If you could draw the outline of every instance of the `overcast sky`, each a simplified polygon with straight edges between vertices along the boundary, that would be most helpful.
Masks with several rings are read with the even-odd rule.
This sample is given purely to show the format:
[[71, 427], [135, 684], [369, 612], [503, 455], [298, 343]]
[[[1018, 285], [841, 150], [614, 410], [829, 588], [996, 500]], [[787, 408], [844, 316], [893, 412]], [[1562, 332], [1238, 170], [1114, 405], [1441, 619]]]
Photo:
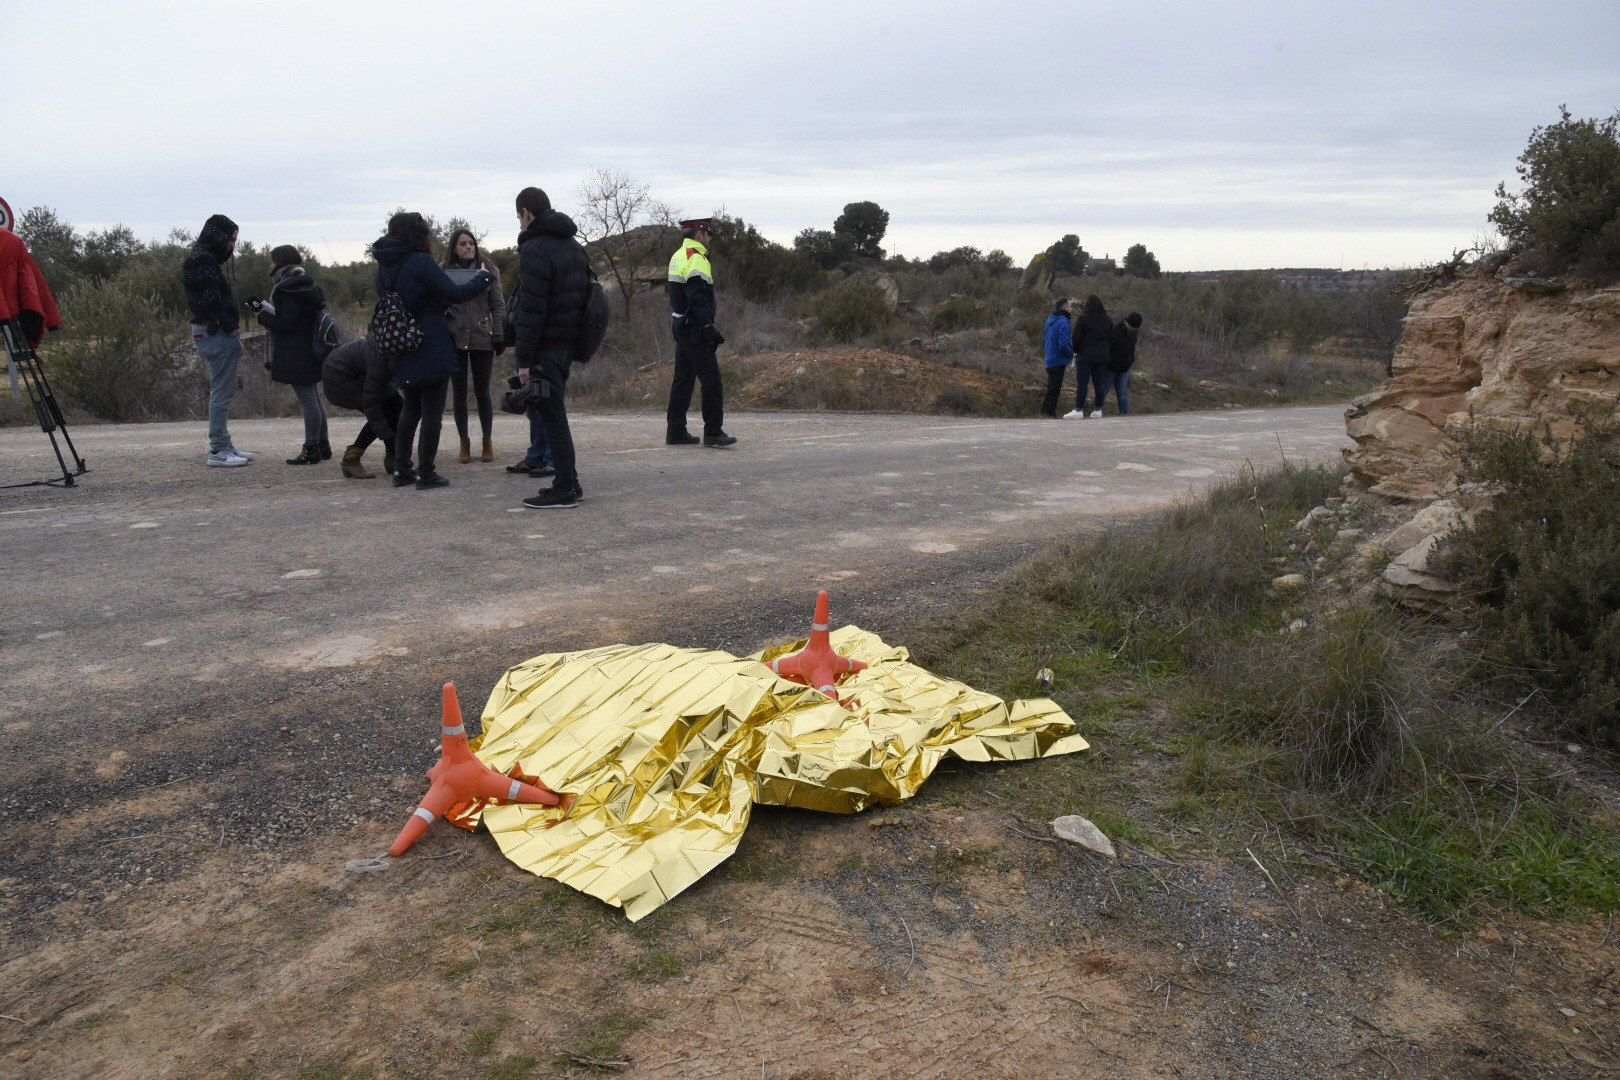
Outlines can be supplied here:
[[7, 54], [0, 118], [9, 137], [0, 191], [17, 211], [43, 203], [82, 229], [123, 222], [148, 239], [224, 211], [257, 243], [304, 243], [326, 258], [357, 259], [396, 205], [471, 220], [494, 247], [513, 241], [515, 190], [536, 183], [567, 213], [593, 168], [626, 172], [686, 215], [724, 208], [785, 243], [803, 226], [827, 228], [846, 202], [872, 198], [892, 213], [886, 246], [914, 257], [962, 244], [1005, 249], [1020, 263], [1068, 231], [1096, 255], [1146, 242], [1167, 269], [1318, 265], [1350, 268], [1413, 265], [1444, 257], [1482, 237], [1495, 183], [1508, 178], [1533, 126], [1555, 120], [1560, 102], [1582, 117], [1620, 111], [1620, 0], [1559, 0], [1558, 4], [1299, 1], [1287, 6], [1217, 2], [1050, 3], [900, 2], [512, 3], [496, 0], [450, 5], [352, 0], [185, 3], [12, 0], [5, 7]]

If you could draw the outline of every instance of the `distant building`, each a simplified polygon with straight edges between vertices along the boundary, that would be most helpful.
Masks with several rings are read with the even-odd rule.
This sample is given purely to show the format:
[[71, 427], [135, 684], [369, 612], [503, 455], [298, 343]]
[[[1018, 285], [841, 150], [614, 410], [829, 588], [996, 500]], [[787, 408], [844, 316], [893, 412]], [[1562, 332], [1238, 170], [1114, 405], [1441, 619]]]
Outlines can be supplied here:
[[1083, 273], [1087, 275], [1115, 274], [1118, 270], [1117, 263], [1109, 256], [1099, 257], [1093, 256], [1088, 259]]

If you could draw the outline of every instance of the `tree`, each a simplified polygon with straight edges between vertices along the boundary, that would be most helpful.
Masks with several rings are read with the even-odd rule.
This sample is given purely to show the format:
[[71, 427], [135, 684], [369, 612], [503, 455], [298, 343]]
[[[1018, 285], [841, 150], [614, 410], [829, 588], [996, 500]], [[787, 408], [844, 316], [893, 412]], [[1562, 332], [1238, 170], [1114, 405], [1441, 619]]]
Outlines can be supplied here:
[[632, 298], [638, 281], [637, 272], [649, 259], [656, 260], [670, 244], [669, 229], [674, 227], [673, 215], [667, 206], [651, 198], [648, 187], [622, 174], [599, 169], [580, 189], [582, 204], [580, 230], [588, 246], [601, 255], [620, 293], [626, 319], [630, 316]]
[[1013, 258], [1001, 249], [994, 249], [985, 256], [984, 264], [987, 270], [993, 275], [1001, 275], [1013, 267]]
[[794, 239], [794, 250], [822, 269], [833, 269], [848, 259], [853, 252], [851, 243], [847, 238], [830, 231], [805, 228]]
[[1047, 249], [1049, 271], [1053, 274], [1081, 274], [1091, 258], [1081, 245], [1078, 236], [1074, 234], [1067, 234]]
[[1566, 106], [1560, 106], [1560, 122], [1534, 129], [1515, 169], [1525, 188], [1514, 195], [1501, 183], [1495, 191], [1499, 201], [1488, 216], [1510, 244], [1538, 256], [1551, 271], [1574, 267], [1602, 272], [1620, 271], [1620, 111], [1606, 120], [1573, 120]]
[[60, 295], [65, 293], [78, 279], [81, 273], [82, 241], [72, 225], [61, 220], [54, 209], [44, 206], [36, 206], [26, 211], [17, 224], [17, 232], [27, 245], [54, 292]]
[[978, 248], [970, 246], [962, 246], [951, 250], [938, 252], [928, 259], [928, 268], [935, 273], [942, 273], [955, 267], [965, 267], [972, 268], [984, 265], [985, 258]]
[[1139, 243], [1131, 246], [1124, 256], [1122, 267], [1124, 274], [1141, 278], [1158, 278], [1161, 273], [1160, 265], [1156, 257], [1143, 245]]
[[83, 243], [81, 265], [82, 271], [94, 281], [103, 282], [112, 278], [125, 266], [129, 259], [145, 250], [145, 246], [127, 226], [120, 224], [101, 231], [87, 234]]
[[714, 216], [712, 232], [717, 261], [722, 261], [718, 270], [727, 286], [734, 284], [748, 300], [768, 302], [785, 292], [800, 292], [815, 286], [821, 278], [817, 268], [810, 260], [789, 249], [762, 236], [754, 226], [721, 211]]
[[872, 201], [862, 201], [846, 204], [841, 215], [834, 221], [833, 234], [845, 243], [853, 255], [864, 258], [882, 259], [884, 254], [880, 244], [886, 232], [890, 217], [888, 212]]

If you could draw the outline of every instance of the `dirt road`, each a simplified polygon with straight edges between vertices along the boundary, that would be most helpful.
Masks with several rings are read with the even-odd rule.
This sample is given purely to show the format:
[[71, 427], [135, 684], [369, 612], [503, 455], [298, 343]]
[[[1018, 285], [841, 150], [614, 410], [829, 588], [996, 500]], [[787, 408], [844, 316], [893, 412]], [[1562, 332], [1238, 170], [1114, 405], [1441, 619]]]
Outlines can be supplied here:
[[[0, 491], [4, 575], [3, 666], [0, 885], [7, 957], [0, 967], [0, 1059], [21, 1075], [524, 1076], [596, 1068], [577, 1059], [626, 1060], [642, 1075], [953, 1075], [966, 1062], [980, 1075], [1291, 1075], [1347, 1057], [1372, 1076], [1394, 1055], [1443, 1076], [1454, 1057], [1418, 1053], [1470, 1012], [1450, 997], [1420, 1023], [1405, 1015], [1437, 991], [1416, 974], [1369, 998], [1360, 1027], [1338, 1010], [1322, 1039], [1300, 1032], [1299, 999], [1246, 1004], [1240, 1029], [1222, 1022], [1237, 1000], [1202, 974], [1255, 973], [1269, 987], [1315, 969], [1311, 993], [1333, 995], [1398, 959], [1382, 946], [1392, 927], [1415, 932], [1364, 891], [1315, 893], [1313, 922], [1355, 926], [1356, 940], [1327, 945], [1246, 866], [1160, 868], [1156, 878], [1100, 871], [1046, 842], [1022, 838], [949, 776], [892, 831], [800, 814], [761, 814], [740, 855], [646, 927], [504, 864], [486, 841], [435, 831], [410, 867], [362, 881], [340, 867], [381, 848], [415, 800], [434, 751], [437, 682], [454, 677], [474, 709], [503, 668], [535, 653], [635, 639], [746, 650], [804, 632], [815, 588], [833, 589], [835, 622], [856, 622], [903, 644], [908, 627], [941, 622], [1043, 540], [1162, 507], [1245, 465], [1332, 460], [1345, 440], [1337, 407], [1060, 422], [785, 414], [736, 415], [737, 450], [665, 449], [655, 415], [587, 415], [576, 420], [586, 501], [572, 512], [516, 509], [538, 483], [501, 471], [523, 440], [519, 421], [499, 420], [500, 464], [443, 466], [454, 486], [427, 494], [280, 464], [299, 441], [296, 421], [235, 422], [236, 442], [262, 456], [247, 470], [206, 470], [198, 423], [82, 428], [77, 439], [93, 471], [78, 489]], [[49, 474], [48, 448], [38, 431], [0, 432], [0, 484]], [[532, 1008], [478, 1003], [515, 977], [533, 989]], [[970, 1021], [989, 995], [996, 1039], [985, 1042]], [[1155, 1024], [1158, 1001], [1198, 1006]], [[842, 1037], [835, 1018], [846, 1005], [856, 1019]]]

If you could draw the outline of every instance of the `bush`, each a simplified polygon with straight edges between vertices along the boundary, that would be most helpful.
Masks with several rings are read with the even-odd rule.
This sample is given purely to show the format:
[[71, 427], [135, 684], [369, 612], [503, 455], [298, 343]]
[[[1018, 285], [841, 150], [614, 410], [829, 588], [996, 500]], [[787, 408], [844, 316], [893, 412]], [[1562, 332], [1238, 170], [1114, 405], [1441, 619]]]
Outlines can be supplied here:
[[121, 277], [102, 283], [77, 285], [63, 303], [67, 334], [50, 352], [48, 362], [53, 381], [62, 394], [93, 416], [115, 422], [182, 419], [199, 415], [204, 381], [195, 376], [192, 353], [181, 326], [161, 312], [157, 297]]
[[1592, 431], [1557, 461], [1551, 448], [1528, 435], [1477, 435], [1466, 445], [1463, 476], [1495, 488], [1494, 505], [1444, 541], [1439, 556], [1446, 573], [1461, 583], [1484, 605], [1486, 674], [1505, 673], [1511, 681], [1543, 689], [1561, 706], [1566, 726], [1593, 740], [1620, 746], [1620, 516], [1620, 433], [1611, 427]]
[[872, 336], [884, 328], [892, 317], [885, 294], [879, 287], [867, 281], [851, 280], [818, 294], [813, 303], [813, 311], [817, 326], [817, 336], [829, 341], [847, 343]]
[[1563, 106], [1558, 123], [1534, 129], [1516, 170], [1525, 188], [1515, 195], [1499, 184], [1496, 193], [1500, 201], [1487, 217], [1512, 245], [1523, 249], [1548, 271], [1571, 269], [1604, 276], [1620, 272], [1620, 112], [1604, 120], [1574, 120]]
[[997, 320], [997, 312], [990, 304], [965, 296], [953, 296], [934, 308], [930, 316], [930, 328], [936, 332], [948, 332], [992, 326]]

